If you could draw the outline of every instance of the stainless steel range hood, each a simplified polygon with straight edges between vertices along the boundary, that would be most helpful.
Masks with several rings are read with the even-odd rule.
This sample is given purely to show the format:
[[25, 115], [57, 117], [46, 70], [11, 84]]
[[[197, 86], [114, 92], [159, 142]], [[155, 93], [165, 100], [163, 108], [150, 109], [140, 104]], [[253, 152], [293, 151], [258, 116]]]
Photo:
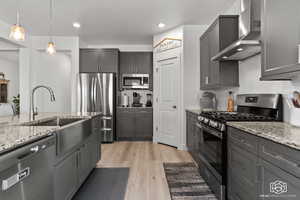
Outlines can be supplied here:
[[241, 0], [241, 13], [239, 19], [239, 33], [240, 39], [227, 47], [220, 52], [215, 56], [210, 59], [214, 61], [239, 60], [243, 60], [258, 54], [261, 52], [260, 34], [260, 30], [261, 22], [260, 24], [261, 8], [261, 0]]

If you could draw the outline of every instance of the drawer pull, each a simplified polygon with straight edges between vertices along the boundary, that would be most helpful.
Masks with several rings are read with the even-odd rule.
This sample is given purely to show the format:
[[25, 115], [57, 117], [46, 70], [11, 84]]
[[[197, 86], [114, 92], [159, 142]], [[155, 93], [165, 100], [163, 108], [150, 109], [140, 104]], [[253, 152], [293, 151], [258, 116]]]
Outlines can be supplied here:
[[289, 164], [295, 167], [300, 167], [300, 165], [289, 160], [285, 158], [280, 155], [274, 155], [271, 153], [266, 151], [264, 146], [263, 148], [263, 153], [275, 159], [280, 160]]

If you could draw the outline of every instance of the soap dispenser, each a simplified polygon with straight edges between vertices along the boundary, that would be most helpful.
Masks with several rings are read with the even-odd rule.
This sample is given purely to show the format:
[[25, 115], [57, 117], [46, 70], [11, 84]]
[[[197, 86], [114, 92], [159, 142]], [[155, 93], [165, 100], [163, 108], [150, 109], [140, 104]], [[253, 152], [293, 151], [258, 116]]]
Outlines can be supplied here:
[[227, 101], [227, 111], [230, 112], [234, 112], [234, 103], [233, 92], [231, 91], [229, 91], [229, 93]]

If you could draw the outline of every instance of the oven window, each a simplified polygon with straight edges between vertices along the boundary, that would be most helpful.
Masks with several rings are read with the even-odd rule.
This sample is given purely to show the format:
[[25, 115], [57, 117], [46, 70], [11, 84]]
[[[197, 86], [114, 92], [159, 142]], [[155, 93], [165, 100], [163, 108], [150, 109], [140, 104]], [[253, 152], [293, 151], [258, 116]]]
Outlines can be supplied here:
[[202, 129], [202, 142], [200, 150], [202, 155], [206, 160], [218, 173], [222, 174], [222, 139], [210, 133], [210, 131], [205, 129]]
[[142, 78], [140, 77], [124, 77], [123, 80], [123, 85], [126, 86], [138, 86], [142, 85]]

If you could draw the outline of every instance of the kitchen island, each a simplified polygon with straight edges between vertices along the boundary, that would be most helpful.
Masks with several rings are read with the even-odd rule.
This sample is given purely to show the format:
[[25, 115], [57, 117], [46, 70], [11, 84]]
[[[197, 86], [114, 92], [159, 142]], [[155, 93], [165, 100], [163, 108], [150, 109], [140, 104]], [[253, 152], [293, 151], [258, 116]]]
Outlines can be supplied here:
[[40, 113], [34, 121], [30, 121], [28, 114], [12, 117], [0, 117], [0, 180], [2, 184], [2, 189], [0, 192], [0, 199], [7, 200], [18, 199], [23, 200], [27, 199], [36, 200], [43, 198], [45, 200], [64, 200], [71, 199], [76, 192], [100, 159], [101, 151], [101, 141], [100, 132], [101, 126], [100, 121], [101, 113]]

